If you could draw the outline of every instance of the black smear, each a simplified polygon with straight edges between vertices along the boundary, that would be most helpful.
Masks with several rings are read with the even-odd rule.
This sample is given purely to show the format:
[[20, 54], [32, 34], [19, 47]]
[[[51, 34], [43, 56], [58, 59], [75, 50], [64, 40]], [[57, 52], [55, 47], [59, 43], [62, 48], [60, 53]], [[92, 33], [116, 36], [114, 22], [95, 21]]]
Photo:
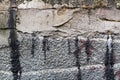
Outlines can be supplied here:
[[67, 39], [68, 47], [68, 54], [72, 53], [71, 52], [70, 45], [70, 39]]
[[[11, 63], [11, 71], [13, 74], [13, 80], [20, 80], [22, 72], [22, 70], [19, 58], [20, 58], [19, 45], [19, 41], [17, 40], [16, 27], [16, 11], [12, 8], [10, 8], [9, 15], [10, 13], [9, 18], [8, 25], [10, 29], [11, 27], [10, 31], [9, 40], [9, 45], [11, 49], [11, 55], [10, 53], [11, 61], [10, 60]], [[14, 3], [15, 0], [11, 0], [11, 4]]]
[[46, 60], [46, 52], [49, 51], [48, 40], [46, 36], [44, 36], [43, 39], [43, 46], [42, 50], [44, 53], [44, 60]]
[[74, 53], [74, 54], [76, 58], [76, 65], [78, 69], [77, 80], [82, 80], [81, 77], [81, 71], [80, 66], [79, 55], [81, 52], [80, 47], [79, 49], [78, 43], [79, 39], [78, 41], [78, 35], [75, 40], [75, 45], [76, 49]]
[[[115, 80], [114, 77], [115, 77], [114, 74], [114, 68], [113, 70], [114, 62], [114, 57], [113, 59], [114, 54], [112, 53], [114, 53], [113, 48], [113, 44], [111, 44], [111, 48], [112, 48], [111, 52], [109, 52], [109, 48], [107, 44], [106, 48], [105, 61], [105, 72], [106, 80]], [[110, 37], [106, 38], [109, 39], [109, 38]]]
[[32, 33], [32, 46], [31, 53], [34, 58], [34, 56], [35, 44], [35, 35], [36, 37], [35, 33]]

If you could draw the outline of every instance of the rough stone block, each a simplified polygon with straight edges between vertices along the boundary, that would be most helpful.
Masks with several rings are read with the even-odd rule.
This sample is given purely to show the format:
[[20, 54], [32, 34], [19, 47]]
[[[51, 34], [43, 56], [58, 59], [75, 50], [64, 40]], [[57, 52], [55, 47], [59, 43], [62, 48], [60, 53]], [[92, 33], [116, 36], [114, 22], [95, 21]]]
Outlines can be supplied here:
[[73, 16], [72, 15], [74, 12], [78, 10], [79, 9], [68, 9], [64, 7], [62, 8], [58, 9], [60, 10], [54, 9], [48, 9], [44, 10], [34, 9], [29, 9], [19, 10], [19, 15], [18, 13], [19, 20], [20, 18], [18, 25], [17, 23], [17, 28], [19, 31], [31, 33], [35, 31], [49, 31], [58, 30], [53, 26], [59, 26], [66, 23], [67, 22], [71, 19], [72, 19]]

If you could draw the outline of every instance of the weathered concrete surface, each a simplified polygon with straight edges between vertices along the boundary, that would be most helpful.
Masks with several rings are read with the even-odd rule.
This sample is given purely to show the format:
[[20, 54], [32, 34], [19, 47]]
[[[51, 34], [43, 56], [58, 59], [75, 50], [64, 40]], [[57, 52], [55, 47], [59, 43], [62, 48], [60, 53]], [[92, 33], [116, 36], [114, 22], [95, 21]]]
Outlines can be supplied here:
[[9, 30], [0, 30], [0, 48], [6, 46], [10, 45], [8, 43], [9, 34]]
[[[43, 32], [47, 30], [47, 31], [49, 30], [50, 31], [59, 30], [63, 32], [67, 33], [67, 35], [72, 35], [77, 33], [80, 34], [92, 33], [97, 32], [95, 31], [102, 32], [111, 31], [115, 33], [120, 33], [119, 26], [120, 25], [119, 18], [119, 14], [116, 14], [120, 11], [113, 8], [109, 9], [105, 9], [103, 8], [87, 11], [89, 10], [72, 9], [68, 9], [64, 7], [61, 8], [57, 10], [50, 9], [46, 10], [38, 10], [34, 9], [24, 10], [19, 10], [20, 14], [19, 15], [20, 20], [20, 24], [17, 25], [17, 29], [23, 32], [27, 32], [30, 33], [34, 31], [39, 31]], [[36, 14], [35, 15], [33, 14], [32, 13], [32, 12]]]
[[1, 0], [0, 3], [0, 10], [8, 10], [9, 9], [10, 1], [8, 0]]
[[50, 9], [46, 10], [33, 9], [25, 10], [19, 10], [19, 14], [18, 16], [20, 20], [18, 26], [17, 24], [17, 29], [23, 32], [26, 32], [31, 33], [35, 31], [44, 31], [48, 30], [46, 31], [50, 30], [49, 31], [55, 30], [57, 29], [52, 26], [58, 26], [64, 24], [70, 20], [70, 18], [71, 20], [73, 16], [72, 15], [74, 12], [78, 10], [79, 9], [67, 9], [63, 7], [64, 8], [61, 8], [57, 10], [52, 9], [48, 10]]
[[[76, 66], [76, 59], [74, 53], [75, 49], [75, 37], [64, 38], [62, 37], [51, 37], [53, 36], [47, 38], [48, 40], [48, 44], [49, 50], [46, 50], [46, 52], [44, 55], [43, 46], [43, 35], [39, 33], [33, 33], [35, 34], [34, 38], [31, 34], [25, 33], [24, 34], [20, 32], [18, 34], [18, 39], [20, 43], [21, 63], [22, 68], [23, 66], [23, 71], [39, 70], [46, 69], [61, 68], [65, 68], [72, 67]], [[84, 43], [80, 41], [85, 41], [88, 39], [80, 36], [79, 39], [79, 45], [81, 49], [80, 59], [80, 63], [83, 67], [83, 65], [104, 64], [106, 51], [106, 46], [107, 36], [105, 35], [97, 35], [95, 36], [91, 36], [94, 37], [89, 40], [93, 41], [92, 44], [92, 45], [95, 49], [96, 50], [91, 50], [92, 53], [91, 54], [89, 62], [87, 62], [87, 54], [85, 52], [85, 47], [81, 47]], [[114, 42], [114, 48], [115, 56], [114, 54], [116, 61], [115, 59], [115, 63], [119, 63], [120, 62], [119, 57], [119, 37], [115, 37]], [[35, 40], [35, 42], [33, 44], [32, 41], [33, 37]], [[32, 45], [34, 44], [35, 45], [34, 49], [32, 49]], [[34, 58], [32, 52], [30, 51], [34, 50]], [[68, 43], [68, 38], [70, 43], [69, 45]]]
[[9, 12], [7, 11], [0, 11], [0, 29], [2, 28], [5, 29], [3, 28], [8, 28], [8, 24]]
[[[0, 70], [5, 71], [10, 71], [11, 66], [10, 61], [11, 60], [10, 55], [10, 49], [6, 47], [2, 48], [0, 50]], [[1, 76], [0, 78], [1, 80]]]
[[[105, 72], [105, 67], [104, 65], [106, 49], [106, 42], [107, 38], [106, 35], [108, 31], [113, 34], [114, 40], [114, 54], [115, 64], [114, 66], [115, 72], [114, 72], [116, 80], [119, 80], [120, 72], [119, 73], [120, 54], [119, 56], [120, 50], [119, 52], [120, 44], [120, 34], [119, 36], [120, 30], [119, 26], [120, 24], [119, 11], [120, 10], [115, 8], [116, 4], [118, 9], [119, 7], [119, 2], [115, 3], [115, 4], [109, 1], [105, 0], [84, 1], [82, 0], [70, 0], [70, 2], [57, 0], [51, 0], [47, 2], [44, 1], [46, 0], [33, 0], [24, 3], [18, 4], [17, 21], [17, 30], [16, 28], [17, 34], [17, 40], [19, 40], [19, 48], [18, 53], [19, 51], [21, 55], [20, 57], [20, 61], [22, 69], [22, 80], [73, 80], [77, 80], [77, 76], [78, 70], [76, 67], [76, 59], [74, 53], [76, 49], [75, 44], [75, 36], [79, 34], [79, 44], [78, 44], [81, 49], [81, 54], [79, 54], [79, 59], [81, 67], [81, 70], [82, 80], [105, 80], [104, 74]], [[13, 80], [10, 72], [4, 72], [6, 71], [10, 71], [11, 65], [10, 63], [11, 59], [10, 60], [11, 51], [8, 45], [9, 29], [5, 30], [8, 26], [7, 27], [8, 17], [8, 6], [10, 5], [5, 5], [0, 8], [0, 28], [2, 28], [0, 31], [0, 71], [0, 75], [2, 75], [0, 78], [2, 80]], [[90, 37], [90, 41], [92, 41], [92, 46], [96, 49], [91, 49], [91, 52], [90, 59], [87, 63], [87, 55], [85, 52], [85, 45], [81, 47], [87, 39], [87, 37]], [[47, 48], [43, 49], [44, 46], [45, 48], [45, 42], [43, 45], [43, 40], [44, 40], [43, 36], [48, 36], [46, 37], [47, 41], [46, 44]], [[3, 0], [1, 4], [1, 5], [6, 4]], [[69, 39], [69, 44], [68, 42]]]

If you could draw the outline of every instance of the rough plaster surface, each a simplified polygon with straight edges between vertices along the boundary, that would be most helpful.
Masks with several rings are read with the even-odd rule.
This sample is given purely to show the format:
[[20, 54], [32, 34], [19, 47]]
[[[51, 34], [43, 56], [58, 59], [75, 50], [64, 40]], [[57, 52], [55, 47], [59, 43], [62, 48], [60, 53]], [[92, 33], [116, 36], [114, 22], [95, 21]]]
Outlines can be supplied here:
[[[19, 42], [20, 61], [22, 69], [22, 73], [21, 80], [77, 80], [78, 69], [76, 66], [76, 59], [74, 53], [75, 49], [75, 36], [79, 34], [79, 47], [83, 45], [82, 41], [86, 41], [87, 37], [90, 37], [91, 42], [93, 40], [92, 45], [95, 49], [96, 50], [91, 50], [92, 54], [91, 54], [89, 62], [86, 61], [87, 57], [85, 52], [85, 48], [84, 46], [81, 50], [81, 54], [79, 54], [79, 59], [81, 67], [81, 75], [82, 75], [81, 79], [84, 80], [106, 80], [104, 75], [105, 71], [104, 60], [105, 62], [106, 44], [107, 36], [106, 36], [108, 29], [112, 34], [113, 32], [114, 42], [114, 48], [113, 46], [114, 52], [115, 64], [113, 68], [115, 76], [115, 80], [119, 80], [120, 78], [120, 54], [119, 56], [120, 50], [120, 34], [119, 36], [120, 30], [119, 26], [120, 24], [120, 20], [119, 15], [120, 11], [114, 7], [106, 7], [108, 4], [106, 0], [101, 0], [105, 3], [101, 2], [100, 4], [96, 4], [97, 0], [94, 1], [82, 3], [85, 4], [89, 4], [89, 6], [84, 5], [80, 4], [83, 2], [78, 2], [77, 6], [75, 1], [71, 0], [68, 4], [65, 0], [61, 3], [57, 2], [60, 0], [54, 0], [56, 1], [54, 5], [53, 6], [51, 2], [48, 2], [44, 3], [44, 1], [38, 0], [34, 0], [32, 1], [24, 1], [24, 3], [20, 3], [17, 7], [18, 7], [17, 14], [17, 26], [16, 30], [17, 34], [17, 38]], [[8, 47], [9, 40], [8, 40], [10, 33], [8, 25], [9, 15], [9, 1], [5, 0], [1, 2], [0, 3], [0, 80], [13, 80], [13, 77], [11, 71], [10, 73], [11, 66], [11, 62], [10, 64], [11, 58], [10, 59], [11, 52], [9, 45]], [[47, 36], [48, 43], [47, 44], [50, 50], [46, 50], [46, 53], [44, 53], [43, 48], [43, 36]], [[69, 45], [68, 43], [68, 38], [70, 43]], [[34, 54], [32, 54], [32, 51], [34, 51]], [[34, 45], [34, 50], [33, 47], [33, 43]], [[83, 0], [79, 0], [77, 1], [81, 1]], [[119, 7], [118, 2], [117, 5]], [[33, 35], [34, 32], [34, 37]]]

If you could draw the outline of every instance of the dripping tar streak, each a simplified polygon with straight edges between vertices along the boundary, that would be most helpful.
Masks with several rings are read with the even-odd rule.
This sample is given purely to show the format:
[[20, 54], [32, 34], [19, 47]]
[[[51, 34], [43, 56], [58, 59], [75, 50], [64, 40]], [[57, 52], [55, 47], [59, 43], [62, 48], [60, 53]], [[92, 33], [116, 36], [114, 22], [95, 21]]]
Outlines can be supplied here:
[[[15, 12], [14, 8], [11, 7], [10, 10], [9, 22], [8, 23], [10, 30], [9, 41], [9, 45], [11, 49], [11, 71], [13, 74], [13, 80], [20, 80], [21, 75], [22, 71], [21, 70], [21, 66], [19, 58], [20, 57], [19, 48], [19, 43], [17, 39], [17, 35], [15, 29], [16, 31], [16, 10]], [[11, 0], [11, 4], [12, 2], [12, 0]]]
[[79, 55], [81, 50], [80, 49], [78, 45], [78, 35], [75, 40], [75, 45], [76, 49], [74, 53], [74, 54], [76, 58], [76, 65], [78, 69], [78, 75], [77, 76], [78, 80], [81, 80], [81, 72], [79, 59]]
[[106, 49], [105, 62], [105, 72], [106, 80], [115, 80], [114, 77], [114, 72], [113, 67], [114, 63], [113, 54], [113, 40], [111, 35], [109, 34], [107, 37], [107, 44]]
[[46, 51], [49, 51], [48, 40], [47, 41], [47, 36], [44, 36], [43, 39], [43, 46], [42, 50], [44, 53], [44, 60], [46, 60]]

